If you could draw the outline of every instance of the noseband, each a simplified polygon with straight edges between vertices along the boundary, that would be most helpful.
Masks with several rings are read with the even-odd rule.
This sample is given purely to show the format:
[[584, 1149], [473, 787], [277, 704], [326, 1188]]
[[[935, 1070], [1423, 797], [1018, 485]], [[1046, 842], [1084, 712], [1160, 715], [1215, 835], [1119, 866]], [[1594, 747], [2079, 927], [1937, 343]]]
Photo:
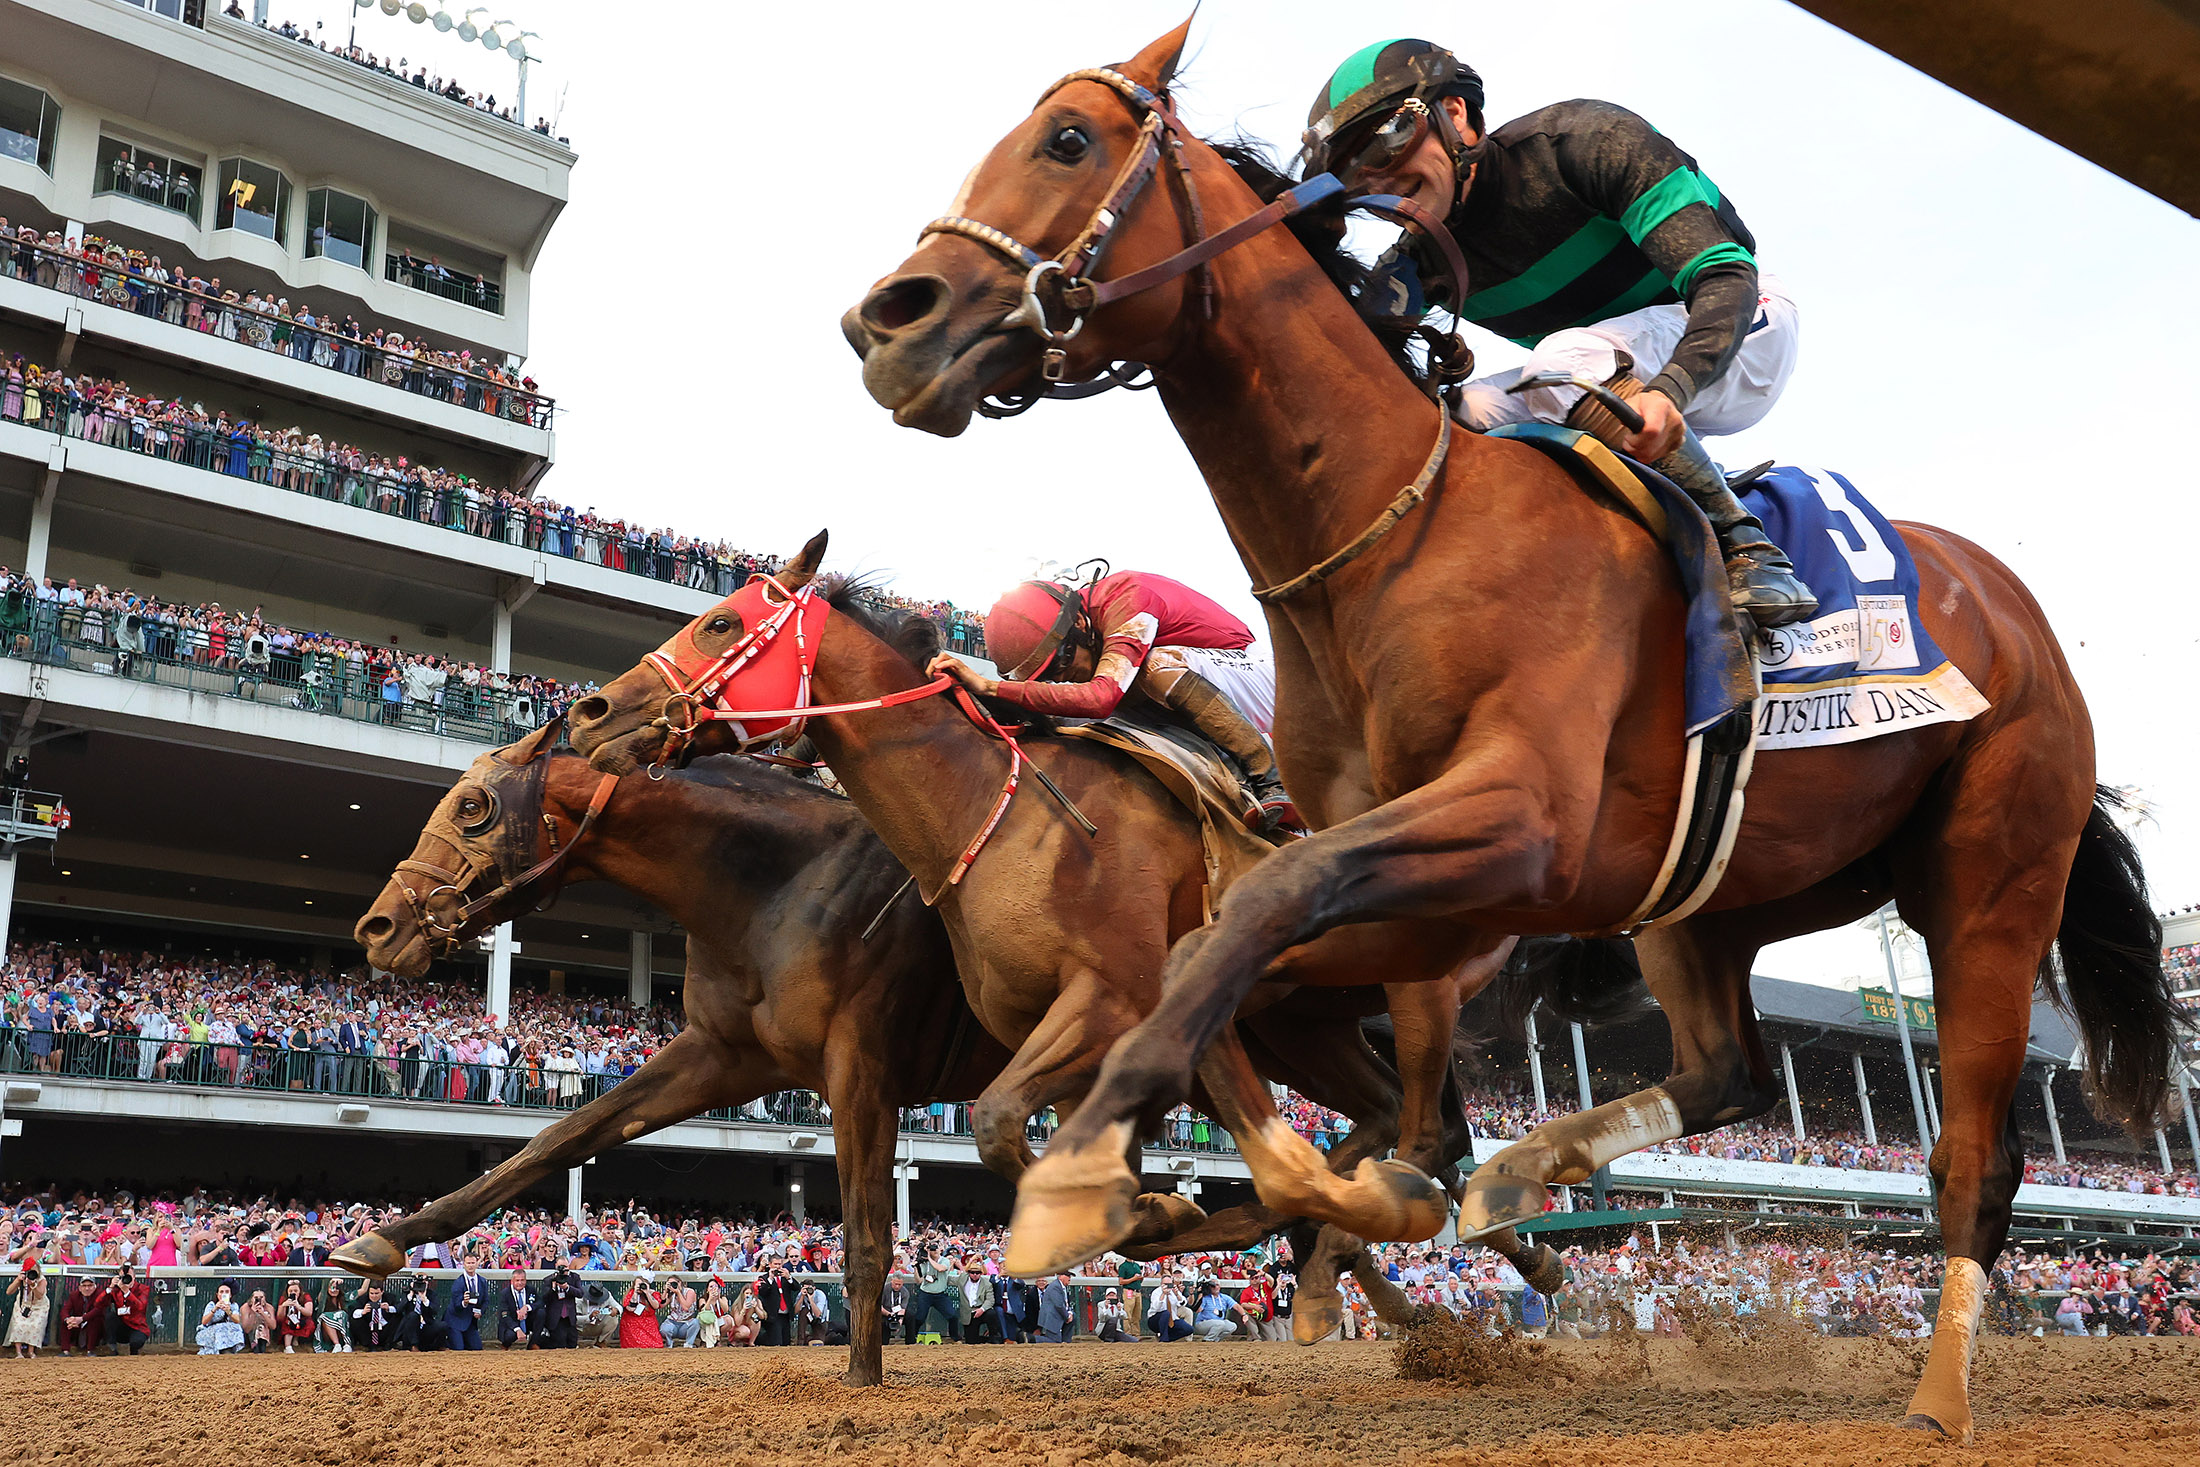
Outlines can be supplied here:
[[[529, 793], [549, 847], [548, 853], [522, 873], [478, 897], [467, 898], [474, 885], [497, 875], [498, 863], [471, 850], [471, 842], [500, 823], [505, 813], [494, 789], [485, 789], [491, 800], [491, 812], [472, 827], [460, 828], [438, 810], [424, 829], [454, 853], [463, 869], [453, 871], [414, 856], [398, 863], [393, 876], [434, 956], [447, 956], [458, 949], [463, 932], [486, 912], [521, 892], [528, 892], [563, 867], [585, 838], [610, 799], [620, 776], [604, 774], [570, 840], [561, 842], [557, 818], [545, 807], [550, 759], [547, 752], [539, 752], [531, 760], [535, 767]], [[407, 877], [423, 878], [424, 892]]]

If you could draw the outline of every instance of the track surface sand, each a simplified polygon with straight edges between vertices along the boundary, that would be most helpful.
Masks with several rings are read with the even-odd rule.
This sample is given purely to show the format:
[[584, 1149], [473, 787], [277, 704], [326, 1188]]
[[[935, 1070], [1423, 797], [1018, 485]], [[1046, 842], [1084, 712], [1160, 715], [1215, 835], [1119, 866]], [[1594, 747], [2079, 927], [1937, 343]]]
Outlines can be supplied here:
[[1975, 1380], [1978, 1443], [1962, 1449], [1894, 1428], [1921, 1354], [1883, 1341], [1830, 1342], [1751, 1353], [1747, 1347], [1658, 1340], [1645, 1348], [1566, 1343], [1508, 1361], [1514, 1380], [1480, 1387], [1400, 1380], [1395, 1346], [1379, 1343], [958, 1347], [889, 1350], [887, 1388], [857, 1391], [839, 1383], [842, 1352], [833, 1349], [449, 1354], [0, 1361], [0, 1462], [138, 1464], [236, 1462], [545, 1467], [574, 1463], [691, 1463], [785, 1467], [839, 1457], [873, 1467], [955, 1462], [1110, 1467], [1156, 1462], [1373, 1467], [1396, 1463], [1523, 1467], [1848, 1466], [1852, 1464], [2136, 1464], [2200, 1462], [2200, 1344], [2163, 1340], [1986, 1340]]

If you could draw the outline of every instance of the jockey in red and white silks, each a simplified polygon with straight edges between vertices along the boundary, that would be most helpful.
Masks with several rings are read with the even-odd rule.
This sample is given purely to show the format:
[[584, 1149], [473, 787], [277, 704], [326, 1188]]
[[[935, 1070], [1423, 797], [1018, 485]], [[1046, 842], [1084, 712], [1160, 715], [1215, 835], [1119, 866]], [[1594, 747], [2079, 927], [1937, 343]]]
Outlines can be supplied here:
[[1065, 718], [1105, 718], [1128, 696], [1141, 695], [1175, 712], [1239, 764], [1257, 811], [1251, 818], [1262, 826], [1297, 822], [1297, 814], [1283, 789], [1267, 736], [1274, 719], [1274, 673], [1247, 626], [1215, 601], [1177, 581], [1147, 572], [1125, 571], [1108, 575], [1082, 589], [1051, 581], [1023, 581], [999, 600], [985, 618], [986, 647], [1005, 675], [989, 679], [950, 654], [935, 658], [930, 671], [950, 673], [968, 689], [1035, 712]]

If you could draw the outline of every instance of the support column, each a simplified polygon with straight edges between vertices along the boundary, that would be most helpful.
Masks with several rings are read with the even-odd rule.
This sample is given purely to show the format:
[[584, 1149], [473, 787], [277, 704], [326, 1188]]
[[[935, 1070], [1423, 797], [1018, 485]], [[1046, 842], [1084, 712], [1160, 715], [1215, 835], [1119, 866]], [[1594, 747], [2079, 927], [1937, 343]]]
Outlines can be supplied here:
[[1868, 1145], [1876, 1146], [1878, 1142], [1875, 1121], [1870, 1102], [1870, 1095], [1861, 1052], [1851, 1052], [1856, 1088], [1864, 1131]]
[[635, 930], [630, 935], [629, 1001], [638, 1008], [646, 1008], [651, 1001], [652, 981], [653, 945], [652, 934], [646, 930]]
[[[1593, 1093], [1586, 1060], [1583, 1026], [1578, 1022], [1572, 1022], [1571, 1032], [1581, 1111], [1586, 1112], [1594, 1107]], [[1609, 1176], [1609, 1165], [1597, 1168], [1590, 1178], [1592, 1206], [1597, 1211], [1605, 1210]]]
[[62, 471], [58, 461], [64, 449], [56, 448], [34, 499], [30, 521], [27, 531], [24, 574], [34, 587], [48, 572], [53, 508]]
[[516, 949], [510, 923], [503, 923], [494, 928], [490, 954], [487, 1002], [489, 1014], [500, 1026], [509, 1022], [511, 1011], [511, 980], [512, 958]]
[[1922, 1066], [1922, 1089], [1933, 1134], [1936, 1143], [1941, 1129], [1941, 1120], [1938, 1104], [1938, 1098], [1933, 1077], [1934, 1066]]
[[2067, 1160], [2056, 1101], [2052, 1089], [2055, 1072], [2049, 1068], [2040, 1081], [2055, 1162], [2062, 1163]]
[[12, 919], [12, 905], [18, 866], [17, 859], [11, 854], [0, 855], [0, 954], [6, 953]]
[[787, 1208], [798, 1226], [806, 1223], [805, 1172], [805, 1163], [791, 1161], [788, 1165]]
[[[2191, 1158], [2195, 1172], [2200, 1170], [2200, 1117], [2195, 1117], [2189, 1071], [2180, 1058], [2176, 1078], [2176, 1082], [2181, 1096]], [[4, 951], [4, 929], [0, 929], [0, 951]]]
[[1799, 1090], [1794, 1070], [1791, 1046], [1783, 1041], [1781, 1048], [1782, 1065], [1791, 1113], [1791, 1123], [1794, 1140], [1800, 1145], [1804, 1140], [1804, 1126], [1800, 1111]]
[[514, 615], [545, 583], [545, 572], [538, 560], [531, 579], [510, 579], [497, 593], [494, 600], [491, 671], [507, 673], [511, 672], [511, 646]]
[[1548, 1109], [1543, 1068], [1541, 1062], [1538, 1033], [1535, 1015], [1532, 1008], [1525, 1021], [1525, 1036], [1535, 1109], [1540, 1113]]
[[1882, 908], [1878, 915], [1878, 922], [1891, 993], [1896, 1013], [1896, 1028], [1913, 1102], [1914, 1117], [1921, 1150], [1930, 1151], [1938, 1135], [1929, 1122], [1924, 1091], [1920, 1081], [1887, 920], [1887, 909]]
[[583, 1166], [574, 1166], [568, 1170], [566, 1205], [566, 1215], [574, 1219], [577, 1225], [581, 1213], [583, 1194]]
[[910, 1183], [920, 1175], [919, 1168], [913, 1164], [904, 1162], [896, 1165], [894, 1169], [896, 1222], [900, 1237], [907, 1239], [913, 1231], [913, 1225]]
[[2174, 1165], [2171, 1149], [2164, 1128], [2157, 1127], [2154, 1133], [2162, 1166], [2162, 1171], [2166, 1175], [2174, 1171]]

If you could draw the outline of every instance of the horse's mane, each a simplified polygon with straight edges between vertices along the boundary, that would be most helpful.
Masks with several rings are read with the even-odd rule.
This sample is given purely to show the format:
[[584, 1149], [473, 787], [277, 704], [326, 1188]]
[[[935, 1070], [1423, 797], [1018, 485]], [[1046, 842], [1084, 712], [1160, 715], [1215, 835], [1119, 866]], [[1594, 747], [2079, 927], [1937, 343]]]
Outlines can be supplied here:
[[943, 648], [939, 626], [922, 613], [884, 603], [878, 599], [886, 584], [885, 577], [878, 573], [853, 574], [827, 573], [816, 578], [819, 591], [834, 610], [850, 616], [920, 671]]
[[[1419, 387], [1426, 373], [1420, 359], [1410, 349], [1413, 339], [1410, 325], [1398, 318], [1373, 313], [1362, 304], [1371, 270], [1345, 248], [1345, 220], [1341, 211], [1327, 210], [1292, 216], [1284, 224], [1327, 277], [1349, 301], [1397, 365]], [[1264, 144], [1241, 135], [1231, 140], [1204, 139], [1265, 205], [1301, 181], [1279, 164]]]

